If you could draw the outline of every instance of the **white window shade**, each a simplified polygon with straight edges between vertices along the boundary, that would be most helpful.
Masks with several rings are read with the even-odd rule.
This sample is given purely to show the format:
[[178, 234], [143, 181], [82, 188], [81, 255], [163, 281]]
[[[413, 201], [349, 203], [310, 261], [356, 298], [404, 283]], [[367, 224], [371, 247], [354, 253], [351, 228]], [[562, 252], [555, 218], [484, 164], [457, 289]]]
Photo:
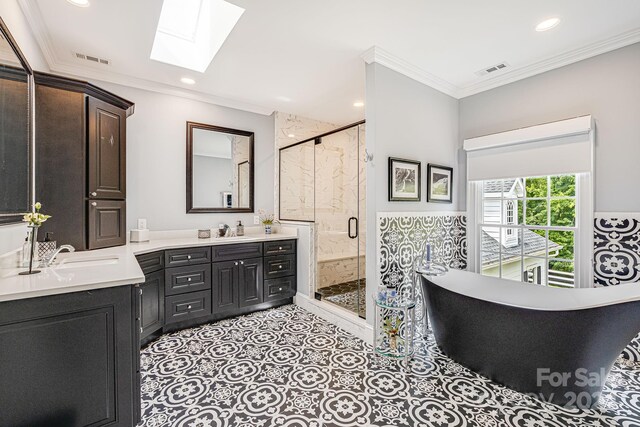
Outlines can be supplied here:
[[467, 153], [467, 180], [472, 181], [529, 176], [540, 176], [573, 173], [591, 173], [593, 168], [593, 129], [591, 115], [495, 134], [464, 140], [464, 148]]

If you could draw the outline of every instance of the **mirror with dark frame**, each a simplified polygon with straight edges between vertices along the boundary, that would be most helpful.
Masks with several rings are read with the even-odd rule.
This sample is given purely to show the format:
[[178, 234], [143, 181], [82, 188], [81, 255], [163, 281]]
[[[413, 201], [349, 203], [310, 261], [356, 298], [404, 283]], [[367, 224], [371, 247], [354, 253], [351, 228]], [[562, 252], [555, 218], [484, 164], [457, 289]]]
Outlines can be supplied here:
[[187, 121], [187, 213], [246, 212], [253, 212], [254, 142], [254, 133], [245, 131]]
[[31, 156], [32, 152], [32, 120], [33, 72], [2, 19], [0, 17], [0, 224], [6, 224], [20, 222], [22, 218], [21, 213], [30, 211], [32, 202]]

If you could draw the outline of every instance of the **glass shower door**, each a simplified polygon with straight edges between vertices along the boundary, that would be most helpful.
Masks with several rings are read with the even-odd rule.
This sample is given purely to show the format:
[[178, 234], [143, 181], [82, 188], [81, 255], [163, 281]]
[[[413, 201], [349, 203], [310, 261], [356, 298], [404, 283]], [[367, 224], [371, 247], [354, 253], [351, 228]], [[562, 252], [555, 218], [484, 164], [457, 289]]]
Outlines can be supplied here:
[[364, 217], [364, 171], [361, 153], [364, 148], [363, 128], [358, 125], [315, 140], [315, 180], [314, 185], [317, 264], [317, 276], [316, 289], [322, 300], [328, 301], [347, 309], [364, 318], [366, 314], [365, 309], [365, 287], [362, 279], [365, 269], [363, 232], [365, 228], [360, 219]]

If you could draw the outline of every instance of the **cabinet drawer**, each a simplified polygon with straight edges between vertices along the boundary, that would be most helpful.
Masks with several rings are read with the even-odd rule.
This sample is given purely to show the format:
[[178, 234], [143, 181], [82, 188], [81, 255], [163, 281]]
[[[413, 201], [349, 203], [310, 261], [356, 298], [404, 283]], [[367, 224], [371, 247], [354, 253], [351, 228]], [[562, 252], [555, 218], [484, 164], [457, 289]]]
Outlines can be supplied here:
[[207, 263], [211, 262], [211, 247], [197, 247], [195, 248], [190, 248], [170, 250], [165, 251], [165, 267], [174, 267]]
[[296, 276], [290, 276], [281, 278], [268, 280], [264, 281], [264, 302], [293, 297], [296, 292]]
[[202, 264], [198, 265], [168, 268], [165, 271], [165, 296], [174, 295], [203, 290], [211, 288], [211, 264]]
[[211, 314], [211, 291], [201, 291], [186, 294], [166, 297], [165, 302], [165, 323], [169, 324], [209, 315]]
[[268, 279], [287, 276], [294, 275], [296, 270], [296, 259], [295, 255], [282, 255], [280, 256], [275, 256], [265, 257], [264, 266], [264, 278]]
[[235, 244], [212, 246], [212, 258], [213, 262], [232, 260], [236, 260], [254, 258], [262, 256], [262, 243], [247, 243], [243, 244]]
[[137, 255], [136, 258], [142, 270], [145, 275], [162, 269], [164, 266], [164, 252], [162, 251], [147, 254]]
[[296, 240], [285, 240], [287, 241], [264, 242], [264, 256], [271, 255], [295, 254], [296, 246]]

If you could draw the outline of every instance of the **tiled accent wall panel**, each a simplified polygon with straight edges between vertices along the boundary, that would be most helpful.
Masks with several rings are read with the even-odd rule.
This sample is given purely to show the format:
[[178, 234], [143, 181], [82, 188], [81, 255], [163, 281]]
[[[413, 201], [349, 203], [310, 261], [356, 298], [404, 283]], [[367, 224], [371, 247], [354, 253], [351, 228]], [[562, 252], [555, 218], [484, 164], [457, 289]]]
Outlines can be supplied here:
[[[640, 214], [625, 214], [623, 215], [599, 215], [595, 218], [594, 237], [594, 260], [595, 282], [596, 286], [609, 286], [624, 283], [638, 282], [640, 287]], [[623, 357], [633, 361], [640, 362], [640, 334], [623, 352]]]
[[466, 269], [467, 261], [466, 216], [457, 212], [432, 214], [415, 212], [417, 213], [378, 213], [378, 247], [380, 283], [392, 286], [396, 286], [402, 283], [410, 274], [413, 261], [415, 256], [422, 253], [425, 243], [430, 241], [434, 259], [445, 263], [451, 268]]

